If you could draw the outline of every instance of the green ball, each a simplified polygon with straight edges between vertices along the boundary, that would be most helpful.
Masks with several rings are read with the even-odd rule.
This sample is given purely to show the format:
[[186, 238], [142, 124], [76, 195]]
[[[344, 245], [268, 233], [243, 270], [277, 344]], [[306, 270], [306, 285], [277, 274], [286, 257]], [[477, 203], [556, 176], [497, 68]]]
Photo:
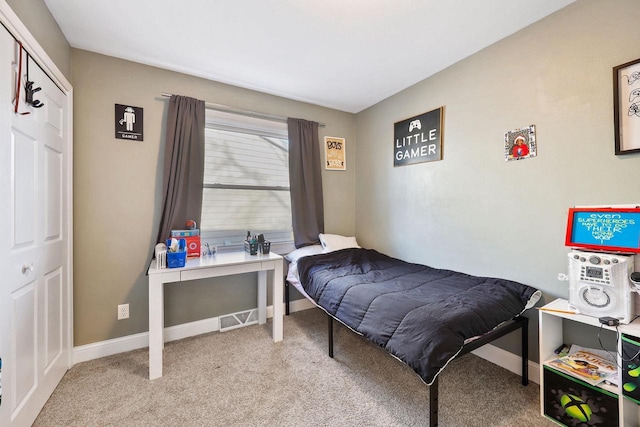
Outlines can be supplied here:
[[560, 402], [566, 413], [573, 418], [575, 418], [583, 422], [588, 422], [592, 414], [591, 408], [586, 404], [583, 400], [576, 396], [571, 394], [566, 394], [561, 397]]

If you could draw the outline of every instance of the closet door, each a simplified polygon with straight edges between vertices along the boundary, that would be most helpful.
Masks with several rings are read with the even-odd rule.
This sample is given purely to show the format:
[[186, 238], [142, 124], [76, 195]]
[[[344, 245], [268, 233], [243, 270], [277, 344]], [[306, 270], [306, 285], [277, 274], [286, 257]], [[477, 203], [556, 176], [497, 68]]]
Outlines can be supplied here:
[[[1, 84], [0, 149], [0, 269], [2, 276], [0, 283], [0, 344], [2, 395], [0, 406], [0, 426], [30, 426], [68, 368], [70, 359], [70, 278], [68, 252], [68, 210], [66, 205], [69, 166], [66, 156], [67, 138], [66, 131], [67, 116], [65, 95], [24, 52], [22, 57], [20, 102], [18, 114], [13, 113], [13, 101], [17, 78], [19, 49], [11, 36], [0, 27], [0, 78]], [[33, 95], [45, 105], [40, 109], [24, 103], [27, 65], [29, 70], [29, 80], [42, 89]]]

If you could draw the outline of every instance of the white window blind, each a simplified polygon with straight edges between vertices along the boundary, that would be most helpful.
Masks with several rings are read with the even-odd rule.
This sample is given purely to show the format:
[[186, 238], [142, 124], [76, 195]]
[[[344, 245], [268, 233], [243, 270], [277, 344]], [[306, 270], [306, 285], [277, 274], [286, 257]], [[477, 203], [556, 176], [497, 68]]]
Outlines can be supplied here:
[[205, 132], [205, 166], [202, 216], [200, 228], [203, 238], [219, 246], [230, 246], [241, 245], [249, 229], [254, 234], [264, 234], [266, 239], [275, 242], [285, 242], [293, 240], [291, 221], [288, 163], [288, 145], [286, 124], [207, 110], [207, 122]]

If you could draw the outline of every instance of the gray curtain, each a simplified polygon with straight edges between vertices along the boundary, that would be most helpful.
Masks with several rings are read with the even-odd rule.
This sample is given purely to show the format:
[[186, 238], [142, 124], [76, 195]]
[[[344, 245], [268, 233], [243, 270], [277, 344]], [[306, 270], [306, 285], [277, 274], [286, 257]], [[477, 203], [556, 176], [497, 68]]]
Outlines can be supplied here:
[[318, 233], [324, 233], [323, 195], [321, 172], [322, 161], [320, 155], [318, 132], [318, 123], [300, 119], [288, 118], [289, 162], [290, 187], [294, 241], [296, 248], [319, 243]]
[[202, 202], [204, 167], [204, 151], [205, 105], [204, 101], [182, 96], [172, 95], [170, 99], [167, 119], [164, 164], [162, 213], [156, 242], [164, 242], [170, 235], [170, 229], [183, 229], [187, 220], [194, 219], [200, 225]]

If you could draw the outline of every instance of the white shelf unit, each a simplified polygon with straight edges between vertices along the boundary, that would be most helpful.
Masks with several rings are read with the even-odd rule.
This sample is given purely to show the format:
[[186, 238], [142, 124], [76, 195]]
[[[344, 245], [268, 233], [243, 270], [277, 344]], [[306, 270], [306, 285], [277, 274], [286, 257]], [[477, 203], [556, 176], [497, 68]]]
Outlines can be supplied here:
[[[548, 361], [557, 357], [554, 351], [565, 342], [563, 332], [563, 320], [577, 322], [597, 328], [601, 326], [598, 318], [584, 315], [541, 310], [539, 312], [539, 344], [541, 369], [540, 370], [540, 412], [544, 417], [544, 370], [543, 366]], [[621, 369], [618, 369], [618, 386], [604, 385], [601, 388], [618, 395], [618, 402], [619, 418], [623, 427], [633, 427], [640, 426], [640, 405], [624, 397], [622, 393]], [[603, 329], [607, 329], [617, 333], [618, 350], [618, 366], [623, 366], [620, 359], [622, 340], [620, 335], [625, 334], [640, 337], [640, 318], [627, 325], [621, 324], [617, 328], [602, 325]], [[566, 299], [557, 299], [542, 307], [548, 310], [573, 311], [569, 306]], [[579, 343], [565, 343], [569, 344], [581, 344]]]

